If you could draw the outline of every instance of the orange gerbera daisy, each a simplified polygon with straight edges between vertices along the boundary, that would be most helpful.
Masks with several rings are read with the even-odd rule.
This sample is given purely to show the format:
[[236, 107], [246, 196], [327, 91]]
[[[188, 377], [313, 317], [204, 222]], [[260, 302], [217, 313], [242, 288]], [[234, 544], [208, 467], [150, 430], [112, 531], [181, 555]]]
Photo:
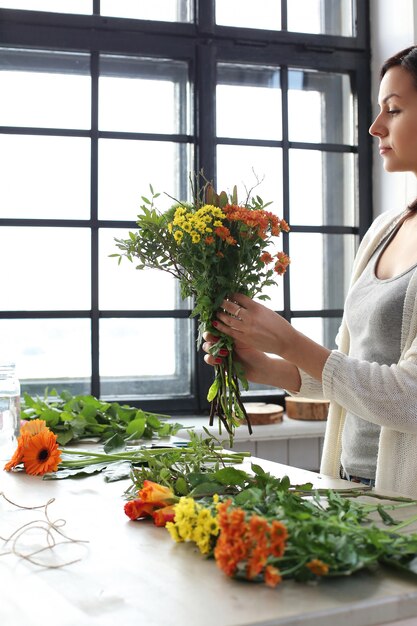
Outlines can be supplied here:
[[46, 421], [39, 419], [35, 419], [33, 420], [27, 421], [23, 423], [20, 429], [20, 434], [26, 434], [30, 436], [33, 436], [46, 429]]
[[58, 447], [57, 440], [57, 436], [48, 429], [44, 429], [32, 436], [26, 443], [23, 452], [23, 463], [27, 474], [34, 475], [42, 475], [48, 472], [57, 471], [59, 463], [61, 459], [61, 453]]
[[6, 471], [10, 471], [18, 465], [23, 462], [23, 455], [26, 444], [31, 437], [27, 433], [23, 433], [18, 437], [17, 441], [18, 445], [11, 459], [5, 464], [4, 468]]

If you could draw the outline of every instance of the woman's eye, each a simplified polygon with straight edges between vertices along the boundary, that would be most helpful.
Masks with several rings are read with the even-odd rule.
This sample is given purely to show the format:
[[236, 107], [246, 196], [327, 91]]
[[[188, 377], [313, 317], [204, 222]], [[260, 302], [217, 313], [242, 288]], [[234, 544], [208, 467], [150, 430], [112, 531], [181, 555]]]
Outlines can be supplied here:
[[391, 115], [395, 115], [401, 112], [400, 111], [399, 109], [390, 109], [392, 110], [388, 110], [388, 114]]

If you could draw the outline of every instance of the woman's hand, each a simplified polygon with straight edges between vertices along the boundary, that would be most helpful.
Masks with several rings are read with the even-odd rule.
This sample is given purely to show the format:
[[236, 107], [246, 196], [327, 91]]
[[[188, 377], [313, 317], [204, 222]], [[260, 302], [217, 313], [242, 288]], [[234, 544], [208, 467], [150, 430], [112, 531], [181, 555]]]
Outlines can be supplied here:
[[296, 332], [286, 320], [270, 309], [242, 294], [232, 294], [230, 300], [224, 300], [221, 305], [223, 310], [217, 313], [217, 319], [212, 322], [213, 326], [220, 331], [230, 336], [236, 341], [241, 341], [249, 348], [285, 356], [285, 352], [291, 344]]
[[[282, 359], [272, 358], [263, 352], [250, 347], [245, 344], [241, 341], [235, 339], [234, 346], [234, 359], [242, 365], [247, 380], [256, 383], [285, 388], [291, 391], [298, 391], [300, 384], [300, 378], [298, 370], [296, 367]], [[219, 364], [227, 355], [227, 351], [220, 350], [217, 356], [213, 356], [210, 351], [219, 338], [209, 333], [204, 333], [205, 342], [203, 343], [202, 348], [207, 353], [204, 358], [205, 362], [213, 366]]]
[[[234, 357], [236, 361], [240, 362], [244, 369], [245, 377], [250, 381], [263, 384], [275, 384], [266, 380], [270, 377], [270, 362], [272, 359], [262, 352], [252, 348], [237, 340], [234, 343]], [[211, 348], [215, 345], [219, 338], [208, 333], [204, 333], [204, 342], [202, 348], [207, 353], [204, 358], [205, 362], [213, 366], [222, 362], [228, 354], [226, 349], [220, 350], [217, 356], [213, 356], [210, 352]]]
[[[331, 351], [316, 343], [298, 331], [281, 316], [261, 304], [242, 294], [235, 293], [227, 300], [223, 300], [221, 305], [222, 309], [217, 314], [217, 319], [212, 321], [212, 325], [221, 332], [233, 338], [236, 344], [262, 353], [266, 352], [278, 355], [284, 360], [303, 370], [321, 382], [324, 365]], [[282, 385], [285, 389], [294, 390], [294, 387]], [[261, 358], [257, 355], [257, 369], [259, 368], [258, 360]], [[255, 356], [252, 352], [251, 358]]]

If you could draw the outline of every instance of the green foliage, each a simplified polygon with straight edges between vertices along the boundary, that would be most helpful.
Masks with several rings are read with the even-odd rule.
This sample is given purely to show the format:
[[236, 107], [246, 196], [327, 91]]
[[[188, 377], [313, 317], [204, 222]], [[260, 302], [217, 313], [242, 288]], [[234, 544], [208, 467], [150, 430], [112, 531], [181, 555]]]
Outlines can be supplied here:
[[245, 456], [250, 456], [250, 453], [225, 453], [222, 443], [212, 435], [200, 436], [189, 430], [190, 439], [185, 448], [167, 450], [162, 454], [155, 455], [152, 451], [143, 451], [146, 462], [139, 467], [133, 469], [131, 475], [132, 485], [126, 492], [128, 497], [135, 496], [145, 480], [149, 480], [170, 487], [176, 495], [191, 495], [195, 497], [211, 496], [215, 493], [223, 494], [237, 492], [237, 486], [243, 484], [248, 478], [248, 474], [229, 465], [241, 462]]
[[[255, 475], [245, 481], [237, 494], [231, 496], [232, 506], [241, 508], [249, 515], [256, 514], [268, 520], [278, 520], [286, 526], [288, 534], [287, 546], [283, 557], [272, 557], [268, 562], [278, 568], [282, 577], [300, 581], [317, 580], [317, 575], [306, 565], [317, 558], [328, 568], [327, 576], [346, 576], [365, 568], [373, 569], [381, 562], [416, 574], [417, 568], [417, 534], [406, 535], [383, 528], [397, 523], [387, 511], [409, 506], [415, 506], [416, 502], [406, 498], [386, 498], [385, 505], [359, 501], [358, 498], [365, 494], [369, 499], [382, 497], [370, 491], [347, 490], [343, 493], [332, 490], [313, 490], [311, 485], [291, 485], [288, 477], [276, 478], [265, 472], [259, 466], [251, 465]], [[401, 526], [415, 521], [414, 517]]]
[[170, 416], [147, 412], [137, 408], [115, 402], [104, 402], [90, 395], [72, 395], [66, 391], [59, 393], [54, 389], [50, 390], [46, 389], [43, 398], [38, 396], [32, 397], [26, 392], [23, 397], [22, 410], [22, 418], [28, 420], [39, 418], [45, 421], [47, 426], [57, 435], [58, 444], [63, 445], [85, 439], [97, 439], [105, 443], [106, 452], [125, 447], [126, 442], [141, 439], [149, 439], [165, 437], [176, 434], [183, 426], [177, 423], [170, 423], [165, 420]]
[[229, 465], [241, 463], [246, 455], [250, 457], [250, 453], [233, 453], [225, 451], [216, 438], [198, 436], [189, 430], [190, 442], [182, 442], [162, 444], [150, 443], [129, 447], [123, 450], [100, 450], [95, 449], [81, 450], [77, 448], [62, 448], [62, 459], [56, 472], [44, 475], [45, 480], [81, 477], [102, 472], [106, 481], [114, 481], [127, 478], [131, 475], [134, 483], [128, 491], [134, 493], [142, 486], [145, 479], [152, 480], [171, 487], [177, 495], [184, 495], [192, 492], [200, 483], [211, 482], [209, 493], [213, 493], [218, 490], [213, 486], [218, 484], [214, 473]]

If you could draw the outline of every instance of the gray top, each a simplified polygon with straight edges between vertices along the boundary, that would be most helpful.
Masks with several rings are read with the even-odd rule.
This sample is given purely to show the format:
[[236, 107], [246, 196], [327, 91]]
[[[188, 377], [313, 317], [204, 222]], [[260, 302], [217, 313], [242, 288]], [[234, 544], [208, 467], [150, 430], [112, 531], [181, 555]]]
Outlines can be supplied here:
[[[405, 295], [414, 266], [401, 274], [389, 279], [377, 279], [375, 270], [379, 258], [393, 234], [381, 243], [372, 256], [364, 271], [352, 288], [345, 303], [346, 320], [351, 338], [349, 355], [361, 360], [378, 363], [380, 365], [391, 365], [398, 362], [401, 352], [401, 331], [403, 308]], [[341, 464], [347, 474], [375, 479], [380, 430], [380, 426], [364, 419], [348, 411], [343, 432]]]

